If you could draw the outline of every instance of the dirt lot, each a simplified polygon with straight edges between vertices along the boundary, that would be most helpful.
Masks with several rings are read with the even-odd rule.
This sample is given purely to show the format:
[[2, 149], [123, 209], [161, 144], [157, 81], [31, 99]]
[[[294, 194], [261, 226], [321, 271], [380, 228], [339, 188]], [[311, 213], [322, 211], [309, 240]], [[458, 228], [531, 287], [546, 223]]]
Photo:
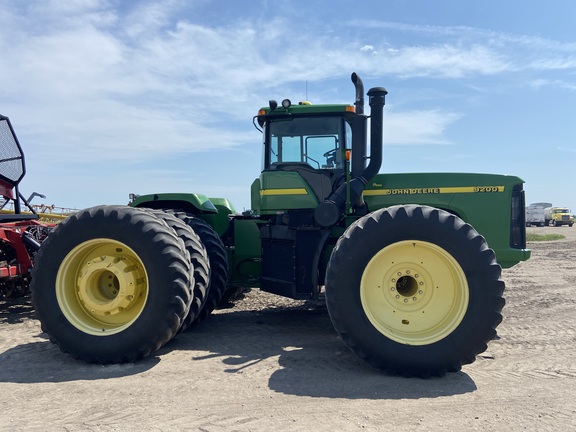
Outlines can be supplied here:
[[576, 430], [576, 228], [528, 228], [536, 233], [563, 233], [567, 238], [561, 241], [530, 243], [534, 258], [504, 272], [507, 302], [498, 340], [493, 341], [486, 352], [460, 372], [428, 380], [404, 378], [382, 374], [355, 358], [338, 339], [323, 305], [288, 301], [254, 291], [234, 309], [220, 310], [194, 330], [178, 336], [152, 358], [134, 364], [103, 366], [83, 364], [63, 354], [42, 334], [28, 301], [0, 303], [0, 431], [147, 431], [151, 430], [248, 431], [329, 431], [352, 430], [435, 431], [519, 431]]

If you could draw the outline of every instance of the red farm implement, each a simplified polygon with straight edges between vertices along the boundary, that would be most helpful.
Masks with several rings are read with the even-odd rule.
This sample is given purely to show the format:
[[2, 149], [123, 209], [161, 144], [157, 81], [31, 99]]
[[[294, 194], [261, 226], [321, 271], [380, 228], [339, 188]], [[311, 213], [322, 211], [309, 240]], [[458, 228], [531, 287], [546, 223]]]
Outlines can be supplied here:
[[[21, 297], [29, 293], [30, 271], [33, 265], [34, 257], [42, 242], [52, 229], [53, 225], [39, 222], [39, 216], [29, 203], [21, 194], [18, 186], [25, 174], [25, 162], [23, 153], [8, 117], [0, 115], [0, 197], [2, 201], [0, 205], [0, 300], [12, 297]], [[7, 207], [12, 207], [13, 211], [2, 211]], [[28, 211], [22, 211], [23, 205]]]

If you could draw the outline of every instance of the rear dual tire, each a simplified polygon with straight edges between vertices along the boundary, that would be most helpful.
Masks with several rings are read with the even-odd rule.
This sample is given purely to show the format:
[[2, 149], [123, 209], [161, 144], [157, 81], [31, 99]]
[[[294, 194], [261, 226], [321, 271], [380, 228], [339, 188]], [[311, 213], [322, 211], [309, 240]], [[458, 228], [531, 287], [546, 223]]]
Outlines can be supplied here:
[[192, 214], [179, 211], [165, 210], [184, 222], [197, 234], [206, 250], [209, 262], [210, 272], [209, 280], [210, 280], [205, 299], [198, 314], [186, 327], [205, 319], [216, 309], [221, 302], [225, 294], [227, 288], [228, 270], [228, 263], [226, 250], [222, 241], [218, 235], [208, 223]]
[[98, 206], [78, 212], [59, 224], [43, 244], [36, 258], [36, 263], [32, 273], [32, 301], [43, 330], [62, 351], [87, 362], [106, 364], [133, 361], [151, 354], [171, 339], [181, 326], [193, 300], [190, 255], [183, 242], [172, 228], [154, 215], [139, 209], [121, 206]]
[[192, 296], [192, 300], [189, 309], [184, 318], [178, 333], [186, 330], [198, 317], [200, 312], [205, 304], [210, 284], [210, 264], [208, 254], [205, 247], [200, 238], [195, 232], [192, 227], [179, 218], [172, 211], [158, 210], [145, 210], [151, 212], [157, 217], [165, 222], [169, 227], [173, 229], [178, 236], [184, 243], [185, 247], [189, 254], [192, 272], [191, 276]]

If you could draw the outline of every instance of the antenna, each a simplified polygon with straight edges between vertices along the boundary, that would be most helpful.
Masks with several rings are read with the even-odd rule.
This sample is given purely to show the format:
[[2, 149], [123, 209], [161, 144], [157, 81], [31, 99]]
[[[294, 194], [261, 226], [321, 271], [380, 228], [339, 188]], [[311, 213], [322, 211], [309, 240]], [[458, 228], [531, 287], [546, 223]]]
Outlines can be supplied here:
[[308, 101], [308, 82], [306, 79], [305, 84], [305, 100]]

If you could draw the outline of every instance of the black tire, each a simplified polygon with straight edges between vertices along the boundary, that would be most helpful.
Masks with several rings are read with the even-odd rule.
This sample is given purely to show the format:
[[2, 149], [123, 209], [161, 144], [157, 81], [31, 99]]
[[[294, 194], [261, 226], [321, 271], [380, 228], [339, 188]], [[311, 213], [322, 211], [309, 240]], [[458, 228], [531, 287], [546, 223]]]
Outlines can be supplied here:
[[32, 302], [43, 330], [60, 349], [78, 359], [99, 364], [130, 362], [149, 355], [171, 339], [180, 327], [191, 301], [189, 256], [182, 241], [171, 228], [153, 215], [135, 208], [120, 206], [99, 206], [80, 211], [62, 222], [46, 240], [37, 255], [32, 275]]
[[203, 220], [191, 214], [177, 211], [173, 211], [174, 215], [189, 225], [200, 238], [207, 252], [210, 265], [210, 281], [208, 290], [204, 302], [198, 315], [193, 322], [196, 323], [206, 318], [220, 303], [226, 289], [228, 274], [228, 263], [226, 250], [220, 238], [211, 226]]
[[496, 328], [502, 319], [504, 283], [501, 279], [501, 267], [497, 264], [495, 255], [481, 235], [459, 218], [445, 211], [425, 206], [407, 205], [378, 210], [365, 216], [353, 223], [339, 239], [332, 253], [327, 270], [326, 285], [326, 301], [331, 320], [342, 339], [355, 354], [376, 368], [406, 376], [442, 376], [447, 372], [460, 370], [462, 365], [475, 362], [475, 356], [486, 350], [488, 342], [496, 336]]
[[165, 221], [176, 233], [183, 241], [186, 248], [190, 256], [190, 260], [192, 269], [191, 279], [192, 289], [192, 300], [188, 311], [178, 332], [179, 333], [186, 330], [197, 317], [205, 301], [209, 285], [210, 266], [207, 252], [200, 238], [189, 225], [174, 215], [174, 213], [161, 210], [149, 210], [159, 218]]

